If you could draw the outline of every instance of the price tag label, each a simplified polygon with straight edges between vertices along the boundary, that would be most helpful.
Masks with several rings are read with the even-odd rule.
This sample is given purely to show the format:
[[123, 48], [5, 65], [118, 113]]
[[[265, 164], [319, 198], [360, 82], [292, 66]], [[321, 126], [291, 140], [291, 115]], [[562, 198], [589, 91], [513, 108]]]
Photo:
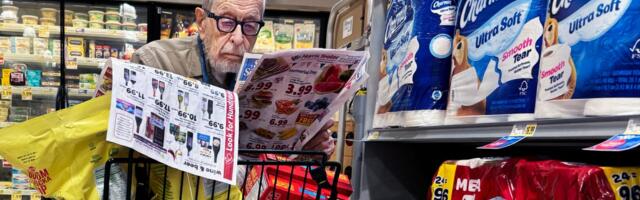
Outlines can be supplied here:
[[377, 131], [373, 132], [371, 132], [368, 137], [367, 139], [370, 140], [375, 140], [379, 139], [380, 133]]
[[48, 26], [41, 25], [38, 29], [38, 37], [43, 38], [48, 38], [50, 37], [50, 33], [49, 28]]
[[11, 200], [22, 200], [22, 194], [18, 191], [14, 191], [11, 195]]
[[515, 124], [513, 127], [510, 135], [513, 136], [521, 136], [530, 137], [534, 135], [537, 125], [538, 124]]
[[78, 67], [77, 58], [68, 58], [66, 61], [66, 69], [77, 69]]
[[0, 94], [1, 98], [1, 99], [6, 100], [11, 100], [12, 98], [12, 90], [10, 86], [3, 86], [2, 89], [2, 91], [0, 91], [1, 95]]
[[21, 97], [23, 101], [29, 101], [33, 99], [32, 94], [32, 89], [31, 87], [27, 87], [23, 89], [21, 93]]
[[510, 134], [484, 146], [478, 147], [478, 149], [503, 149], [513, 145], [519, 142], [528, 137], [533, 136], [536, 130], [537, 124], [534, 123], [530, 124], [515, 124], [512, 129]]
[[625, 134], [640, 134], [640, 118], [633, 118], [629, 120], [628, 123], [627, 127], [624, 133]]
[[29, 200], [41, 200], [41, 194], [38, 192], [34, 192], [30, 195], [31, 199]]

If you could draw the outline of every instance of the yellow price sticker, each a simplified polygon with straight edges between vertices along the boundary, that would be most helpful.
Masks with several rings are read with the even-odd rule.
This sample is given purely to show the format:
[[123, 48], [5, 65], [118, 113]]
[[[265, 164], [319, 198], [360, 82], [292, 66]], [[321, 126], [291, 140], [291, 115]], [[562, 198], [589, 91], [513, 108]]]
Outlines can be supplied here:
[[50, 34], [49, 27], [44, 25], [41, 25], [38, 30], [38, 37], [43, 38], [49, 38], [50, 36]]
[[41, 194], [38, 192], [34, 192], [29, 196], [31, 197], [30, 200], [41, 200]]
[[22, 200], [22, 194], [18, 191], [17, 191], [11, 194], [11, 200]]
[[625, 134], [640, 134], [640, 118], [633, 118], [629, 120], [628, 123], [627, 127], [624, 133]]
[[27, 87], [23, 89], [21, 93], [21, 97], [23, 101], [29, 101], [33, 99], [32, 94], [32, 89], [31, 87]]
[[12, 90], [10, 86], [4, 86], [3, 88], [2, 86], [2, 91], [0, 92], [1, 94], [1, 99], [6, 100], [11, 100], [12, 98]]
[[515, 124], [513, 127], [513, 128], [510, 135], [513, 136], [522, 136], [529, 137], [533, 136], [536, 130], [537, 126], [537, 124]]
[[77, 58], [70, 58], [66, 60], [66, 69], [77, 69], [78, 67]]
[[380, 133], [376, 131], [375, 132], [371, 132], [368, 137], [368, 140], [375, 140], [379, 139]]

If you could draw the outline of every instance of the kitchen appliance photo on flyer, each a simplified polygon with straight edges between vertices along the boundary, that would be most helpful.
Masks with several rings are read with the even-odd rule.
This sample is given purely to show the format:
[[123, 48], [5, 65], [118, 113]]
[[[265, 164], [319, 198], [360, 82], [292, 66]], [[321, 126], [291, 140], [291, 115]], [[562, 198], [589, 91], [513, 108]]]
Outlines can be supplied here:
[[172, 73], [141, 65], [129, 63], [111, 58], [106, 65], [112, 69], [113, 82], [109, 124], [107, 140], [133, 149], [151, 158], [169, 166], [199, 176], [230, 184], [235, 184], [237, 171], [238, 137], [238, 99], [235, 93]]

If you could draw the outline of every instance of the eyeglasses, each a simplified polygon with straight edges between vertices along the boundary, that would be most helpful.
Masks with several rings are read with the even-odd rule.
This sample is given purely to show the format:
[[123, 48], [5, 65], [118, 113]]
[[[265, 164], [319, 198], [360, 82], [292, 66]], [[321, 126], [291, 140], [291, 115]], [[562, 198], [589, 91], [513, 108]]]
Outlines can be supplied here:
[[231, 33], [235, 31], [237, 25], [240, 25], [242, 33], [247, 36], [257, 36], [260, 30], [265, 24], [263, 21], [238, 21], [235, 19], [228, 17], [215, 15], [214, 13], [207, 10], [205, 10], [207, 13], [207, 17], [215, 19], [217, 23], [217, 27], [219, 31], [227, 33]]

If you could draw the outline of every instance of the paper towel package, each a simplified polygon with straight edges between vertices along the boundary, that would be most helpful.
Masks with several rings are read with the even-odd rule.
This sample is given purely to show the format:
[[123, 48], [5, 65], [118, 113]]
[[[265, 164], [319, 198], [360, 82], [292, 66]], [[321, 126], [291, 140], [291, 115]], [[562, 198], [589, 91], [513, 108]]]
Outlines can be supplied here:
[[536, 108], [536, 118], [569, 118], [587, 116], [631, 115], [640, 114], [640, 27], [640, 2], [629, 0], [550, 0], [548, 10], [549, 15], [544, 28], [544, 49], [542, 55], [539, 78], [538, 102]]
[[373, 127], [407, 126], [424, 126], [441, 125], [444, 119], [448, 92], [450, 67], [451, 63], [451, 47], [455, 13], [455, 3], [451, 0], [392, 0], [387, 15], [387, 22], [384, 45], [383, 57], [380, 67], [380, 75], [378, 95]]
[[547, 0], [460, 0], [457, 6], [455, 33], [453, 44], [453, 56], [450, 92], [445, 124], [477, 123], [530, 120], [534, 119], [539, 62]]

